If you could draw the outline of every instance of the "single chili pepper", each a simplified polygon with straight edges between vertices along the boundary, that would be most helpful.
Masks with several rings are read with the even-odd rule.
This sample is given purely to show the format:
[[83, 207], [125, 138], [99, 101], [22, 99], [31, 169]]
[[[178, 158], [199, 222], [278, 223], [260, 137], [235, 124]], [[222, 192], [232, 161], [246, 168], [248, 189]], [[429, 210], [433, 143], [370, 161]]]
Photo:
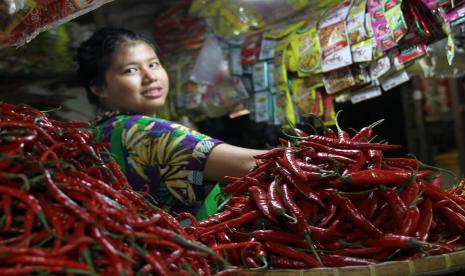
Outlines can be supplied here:
[[421, 219], [414, 234], [413, 235], [414, 237], [421, 241], [425, 241], [428, 239], [429, 233], [431, 226], [433, 217], [433, 213], [432, 204], [429, 198], [426, 198], [422, 204], [420, 205], [420, 209]]
[[[229, 250], [228, 252], [229, 258], [227, 259], [230, 259], [233, 265], [239, 265], [240, 263], [241, 258], [239, 252], [236, 250]], [[232, 244], [233, 242], [231, 238], [224, 232], [219, 232], [217, 235], [219, 243], [222, 244]]]
[[283, 256], [276, 255], [272, 255], [271, 257], [270, 255], [270, 262], [271, 266], [278, 268], [297, 269], [304, 269], [309, 267], [305, 262], [291, 258], [290, 258]]
[[255, 231], [251, 232], [251, 236], [259, 240], [263, 241], [276, 242], [280, 242], [286, 244], [290, 244], [299, 247], [308, 248], [309, 246], [305, 239], [300, 236], [297, 235], [289, 232], [277, 230], [253, 230]]
[[64, 233], [63, 225], [62, 224], [61, 220], [50, 205], [49, 204], [45, 198], [44, 194], [38, 194], [37, 197], [39, 203], [43, 209], [46, 217], [49, 218], [52, 224], [54, 232], [55, 232], [56, 238], [54, 241], [54, 248], [57, 248], [61, 246], [62, 241]]
[[323, 227], [329, 223], [335, 215], [336, 213], [337, 208], [337, 204], [334, 202], [328, 202], [328, 204], [326, 206], [326, 213], [316, 225], [318, 227]]
[[284, 204], [292, 215], [297, 219], [297, 226], [298, 232], [304, 236], [307, 241], [312, 252], [316, 259], [321, 263], [321, 260], [320, 260], [313, 243], [311, 233], [312, 235], [312, 230], [306, 219], [303, 213], [294, 201], [292, 194], [288, 187], [288, 186], [285, 182], [281, 188]]
[[318, 214], [320, 207], [307, 199], [306, 197], [302, 196], [298, 193], [296, 196], [296, 203], [300, 208], [304, 214], [307, 221], [309, 221], [312, 225], [315, 224], [315, 223], [318, 218]]
[[69, 210], [80, 218], [88, 223], [93, 223], [94, 219], [84, 208], [80, 206], [59, 189], [53, 182], [50, 172], [48, 170], [44, 170], [45, 179], [47, 188], [50, 192], [53, 198]]
[[461, 206], [461, 205], [457, 203], [457, 197], [447, 192], [443, 191], [436, 187], [427, 183], [425, 180], [420, 180], [420, 182], [419, 182], [424, 194], [425, 195], [436, 201], [446, 200], [449, 202], [450, 206], [454, 211], [458, 212], [463, 215], [465, 215], [465, 208]]
[[338, 195], [337, 194], [336, 199], [338, 202], [341, 209], [350, 218], [350, 222], [356, 226], [363, 232], [367, 234], [372, 237], [378, 237], [382, 236], [382, 232], [361, 214], [352, 203], [349, 198]]
[[274, 167], [275, 163], [273, 160], [269, 160], [257, 166], [251, 172], [246, 175], [255, 178], [265, 173], [270, 169]]
[[278, 242], [270, 243], [272, 242], [264, 242], [265, 247], [269, 250], [269, 251], [282, 256], [286, 256], [294, 259], [302, 261], [311, 268], [320, 267], [322, 266], [314, 257], [304, 252], [299, 251], [293, 248]]
[[180, 234], [184, 236], [187, 236], [187, 233], [186, 233], [181, 225], [178, 220], [177, 220], [172, 216], [164, 210], [161, 208], [156, 211], [156, 212], [161, 215], [161, 217], [171, 229]]
[[120, 190], [125, 187], [129, 187], [130, 186], [126, 177], [123, 173], [118, 164], [113, 160], [109, 161], [111, 162], [106, 163], [106, 164], [111, 171], [114, 176], [115, 176], [117, 181], [112, 183], [116, 184], [115, 185], [114, 188]]
[[382, 250], [384, 250], [382, 248], [374, 247], [369, 247], [365, 248], [347, 248], [339, 249], [335, 251], [335, 254], [339, 255], [348, 256], [357, 256], [372, 255], [378, 253]]
[[11, 210], [12, 200], [12, 196], [8, 194], [4, 193], [3, 195], [2, 193], [2, 202], [5, 218], [5, 224], [3, 228], [2, 232], [7, 232], [11, 229], [12, 223], [12, 215]]
[[103, 232], [95, 226], [91, 226], [91, 235], [95, 240], [103, 249], [105, 253], [109, 256], [118, 274], [124, 273], [124, 269], [123, 264], [119, 257], [118, 256], [118, 252], [117, 250], [107, 238]]
[[394, 189], [390, 188], [387, 188], [383, 190], [383, 195], [394, 217], [397, 222], [401, 222], [403, 219], [407, 211], [407, 207], [403, 201], [402, 200], [399, 194]]
[[243, 242], [235, 243], [236, 242], [222, 244], [211, 247], [211, 249], [216, 251], [223, 250], [227, 250], [240, 248], [246, 246], [254, 245], [255, 246], [259, 245], [259, 243], [255, 241], [245, 241], [247, 242]]
[[264, 153], [260, 154], [254, 156], [255, 159], [272, 159], [282, 157], [285, 153], [287, 149], [287, 147], [276, 147], [278, 148], [274, 148]]
[[272, 211], [275, 216], [287, 218], [292, 223], [297, 223], [297, 218], [293, 217], [286, 213], [286, 210], [283, 205], [279, 196], [277, 188], [278, 188], [278, 179], [274, 179], [270, 184], [268, 188], [267, 195], [268, 204], [270, 207]]
[[300, 166], [298, 166], [293, 150], [291, 147], [287, 147], [282, 158], [277, 159], [280, 163], [282, 165], [293, 175], [299, 179], [299, 180], [304, 182], [307, 181], [307, 177], [304, 173], [304, 172]]
[[368, 142], [372, 138], [373, 132], [373, 128], [384, 121], [384, 119], [380, 119], [382, 120], [377, 121], [366, 127], [364, 127], [355, 135], [352, 138], [353, 141], [361, 141]]
[[256, 204], [258, 208], [266, 218], [275, 223], [278, 223], [278, 220], [274, 217], [268, 204], [266, 192], [259, 187], [255, 186], [251, 186], [248, 190], [254, 199], [255, 203]]
[[260, 217], [261, 216], [261, 212], [257, 210], [253, 210], [240, 216], [218, 224], [198, 230], [200, 231], [197, 232], [193, 234], [198, 237], [202, 237], [222, 231], [227, 227], [233, 228], [241, 226]]
[[[340, 177], [339, 179], [334, 182], [341, 183], [349, 183], [355, 185], [368, 184], [372, 185], [379, 184], [396, 184], [403, 183], [407, 181], [412, 178], [412, 172], [395, 171], [383, 170], [373, 170], [366, 170], [355, 172], [345, 176]], [[416, 173], [416, 178], [419, 179], [428, 175], [431, 174], [431, 171], [420, 171]]]
[[394, 150], [402, 148], [400, 145], [382, 144], [370, 143], [354, 141], [340, 141], [339, 139], [331, 138], [326, 137], [317, 135], [308, 135], [307, 140], [319, 143], [324, 145], [336, 147], [340, 148], [357, 149], [371, 149], [390, 150]]
[[331, 267], [351, 266], [364, 265], [369, 265], [373, 263], [374, 263], [374, 261], [366, 258], [360, 258], [356, 257], [339, 255], [331, 254], [321, 254], [322, 261], [324, 265], [324, 266]]
[[318, 160], [327, 161], [337, 161], [346, 164], [353, 164], [357, 162], [357, 161], [348, 157], [341, 155], [332, 153], [322, 152], [318, 152], [314, 149], [310, 147], [306, 147], [301, 151], [306, 155], [310, 156], [310, 157]]
[[307, 172], [317, 172], [325, 174], [334, 174], [334, 171], [330, 171], [322, 168], [321, 165], [317, 165], [300, 161], [297, 161], [297, 165], [302, 168], [302, 170], [306, 171]]
[[243, 257], [245, 265], [249, 268], [258, 268], [259, 266], [255, 260], [255, 259], [249, 256], [245, 256], [244, 259]]
[[54, 250], [47, 254], [47, 255], [52, 257], [57, 256], [62, 256], [77, 248], [83, 246], [87, 246], [94, 242], [92, 241], [94, 240], [89, 237], [85, 236], [81, 236], [76, 239], [70, 241], [70, 242], [63, 246]]
[[369, 194], [366, 198], [361, 200], [361, 204], [357, 207], [363, 216], [369, 220], [371, 220], [375, 214], [378, 209], [379, 209], [381, 204], [380, 200], [380, 196], [378, 192], [379, 191], [373, 191], [369, 193]]
[[375, 150], [372, 149], [368, 150], [368, 159], [367, 157], [368, 164], [368, 168], [371, 169], [381, 169], [382, 167], [382, 159], [383, 161], [382, 151], [380, 150]]
[[425, 164], [414, 158], [384, 158], [383, 161], [385, 164], [397, 167], [404, 168], [410, 170], [420, 171], [423, 170], [434, 170], [432, 171], [440, 170], [440, 168], [439, 168]]
[[420, 218], [420, 212], [418, 208], [416, 207], [409, 207], [406, 212], [404, 217], [399, 227], [394, 233], [399, 235], [403, 235], [412, 236], [413, 233], [417, 228]]
[[401, 249], [421, 247], [433, 247], [430, 243], [423, 242], [409, 236], [397, 235], [391, 234], [387, 234], [375, 239], [369, 239], [365, 241], [365, 245], [369, 247], [390, 248], [396, 249], [401, 248]]
[[414, 181], [415, 182], [408, 183], [407, 185], [402, 192], [401, 197], [402, 201], [404, 202], [406, 206], [409, 206], [413, 204], [415, 200], [418, 196], [420, 192], [420, 186], [418, 182]]
[[40, 265], [45, 266], [49, 266], [62, 267], [76, 269], [87, 271], [88, 269], [87, 265], [79, 262], [62, 258], [56, 258], [39, 256], [17, 255], [13, 255], [6, 258], [1, 261], [6, 264], [10, 263], [17, 264]]
[[362, 153], [360, 150], [345, 149], [341, 149], [324, 145], [316, 142], [308, 141], [302, 141], [300, 145], [306, 147], [311, 147], [315, 149], [317, 151], [335, 154], [348, 157], [352, 159], [356, 159], [359, 158]]
[[293, 177], [291, 173], [284, 168], [282, 167], [276, 167], [276, 172], [282, 177], [283, 181], [288, 183], [294, 187], [304, 196], [313, 202], [314, 202], [320, 206], [325, 207], [325, 206], [321, 200], [312, 190], [311, 186], [307, 184], [302, 183], [301, 181]]
[[444, 205], [440, 205], [436, 207], [436, 208], [451, 220], [456, 224], [461, 225], [459, 226], [465, 227], [465, 216], [464, 216], [461, 214], [456, 212], [450, 208]]
[[34, 129], [38, 131], [41, 135], [43, 137], [50, 141], [53, 145], [57, 142], [49, 135], [49, 133], [42, 128], [34, 124], [29, 122], [17, 121], [0, 121], [0, 128], [25, 128]]

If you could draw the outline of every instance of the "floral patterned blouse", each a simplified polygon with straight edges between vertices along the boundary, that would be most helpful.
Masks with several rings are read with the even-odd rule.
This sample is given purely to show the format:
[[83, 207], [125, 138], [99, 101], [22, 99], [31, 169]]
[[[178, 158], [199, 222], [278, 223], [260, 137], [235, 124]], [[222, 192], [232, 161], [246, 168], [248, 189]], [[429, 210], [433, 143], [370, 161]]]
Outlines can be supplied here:
[[98, 123], [99, 134], [103, 142], [111, 142], [111, 152], [127, 177], [130, 184], [135, 190], [143, 190], [148, 183], [150, 189], [150, 193], [159, 204], [165, 209], [176, 212], [185, 211], [195, 214], [201, 205], [206, 193], [203, 181], [203, 172], [207, 156], [214, 146], [222, 142], [176, 123], [157, 118], [138, 115], [117, 115]]

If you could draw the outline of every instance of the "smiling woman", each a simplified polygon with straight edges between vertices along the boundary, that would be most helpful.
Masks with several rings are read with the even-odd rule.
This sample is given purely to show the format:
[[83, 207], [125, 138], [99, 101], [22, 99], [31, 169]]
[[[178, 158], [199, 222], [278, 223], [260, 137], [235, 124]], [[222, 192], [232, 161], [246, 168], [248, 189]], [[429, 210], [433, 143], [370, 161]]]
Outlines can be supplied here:
[[169, 78], [157, 55], [156, 48], [153, 43], [129, 30], [116, 28], [105, 28], [98, 31], [78, 48], [76, 59], [78, 63], [78, 75], [81, 82], [88, 92], [89, 99], [105, 112], [93, 122], [98, 126], [98, 136], [102, 141], [111, 143], [110, 150], [127, 177], [131, 185], [137, 190], [149, 187], [151, 195], [166, 209], [178, 212], [183, 211], [196, 212], [208, 192], [205, 188], [204, 181], [220, 181], [225, 175], [234, 176], [241, 176], [253, 168], [255, 164], [254, 156], [264, 151], [238, 147], [224, 143], [176, 123], [156, 118], [157, 110], [164, 105], [169, 89]]

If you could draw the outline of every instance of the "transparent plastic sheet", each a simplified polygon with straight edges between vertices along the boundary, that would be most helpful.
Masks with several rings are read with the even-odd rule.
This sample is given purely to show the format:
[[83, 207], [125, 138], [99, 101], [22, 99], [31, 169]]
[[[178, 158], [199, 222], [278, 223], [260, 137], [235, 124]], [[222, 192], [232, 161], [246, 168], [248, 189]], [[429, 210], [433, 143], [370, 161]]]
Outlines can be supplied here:
[[[40, 33], [62, 24], [93, 10], [113, 0], [52, 0], [48, 1], [28, 0], [20, 1], [0, 0], [1, 5], [0, 22], [0, 49], [9, 46], [21, 46], [30, 41]], [[2, 12], [4, 7], [8, 8], [7, 13]], [[10, 9], [15, 12], [11, 14], [9, 12]]]
[[210, 85], [215, 84], [221, 72], [221, 62], [224, 58], [223, 53], [220, 42], [214, 35], [210, 35], [205, 40], [198, 56], [196, 60], [190, 76], [190, 80], [200, 84]]
[[286, 1], [280, 0], [194, 0], [190, 9], [190, 14], [193, 15], [207, 18], [210, 25], [216, 34], [227, 36], [232, 36], [254, 31], [270, 28], [284, 19], [289, 20], [299, 20], [305, 18], [309, 18], [310, 15], [319, 15], [328, 8], [334, 6], [340, 2], [340, 0], [317, 1], [307, 0], [290, 0]]

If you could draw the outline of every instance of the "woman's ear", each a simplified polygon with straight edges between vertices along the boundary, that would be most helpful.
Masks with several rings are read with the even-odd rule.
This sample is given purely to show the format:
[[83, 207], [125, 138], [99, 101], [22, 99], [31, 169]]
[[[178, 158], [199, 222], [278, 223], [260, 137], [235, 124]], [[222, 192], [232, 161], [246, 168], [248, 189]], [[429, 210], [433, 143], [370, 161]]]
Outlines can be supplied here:
[[90, 91], [95, 95], [100, 98], [103, 98], [107, 95], [103, 92], [105, 91], [100, 87], [96, 85], [93, 85], [89, 87]]

